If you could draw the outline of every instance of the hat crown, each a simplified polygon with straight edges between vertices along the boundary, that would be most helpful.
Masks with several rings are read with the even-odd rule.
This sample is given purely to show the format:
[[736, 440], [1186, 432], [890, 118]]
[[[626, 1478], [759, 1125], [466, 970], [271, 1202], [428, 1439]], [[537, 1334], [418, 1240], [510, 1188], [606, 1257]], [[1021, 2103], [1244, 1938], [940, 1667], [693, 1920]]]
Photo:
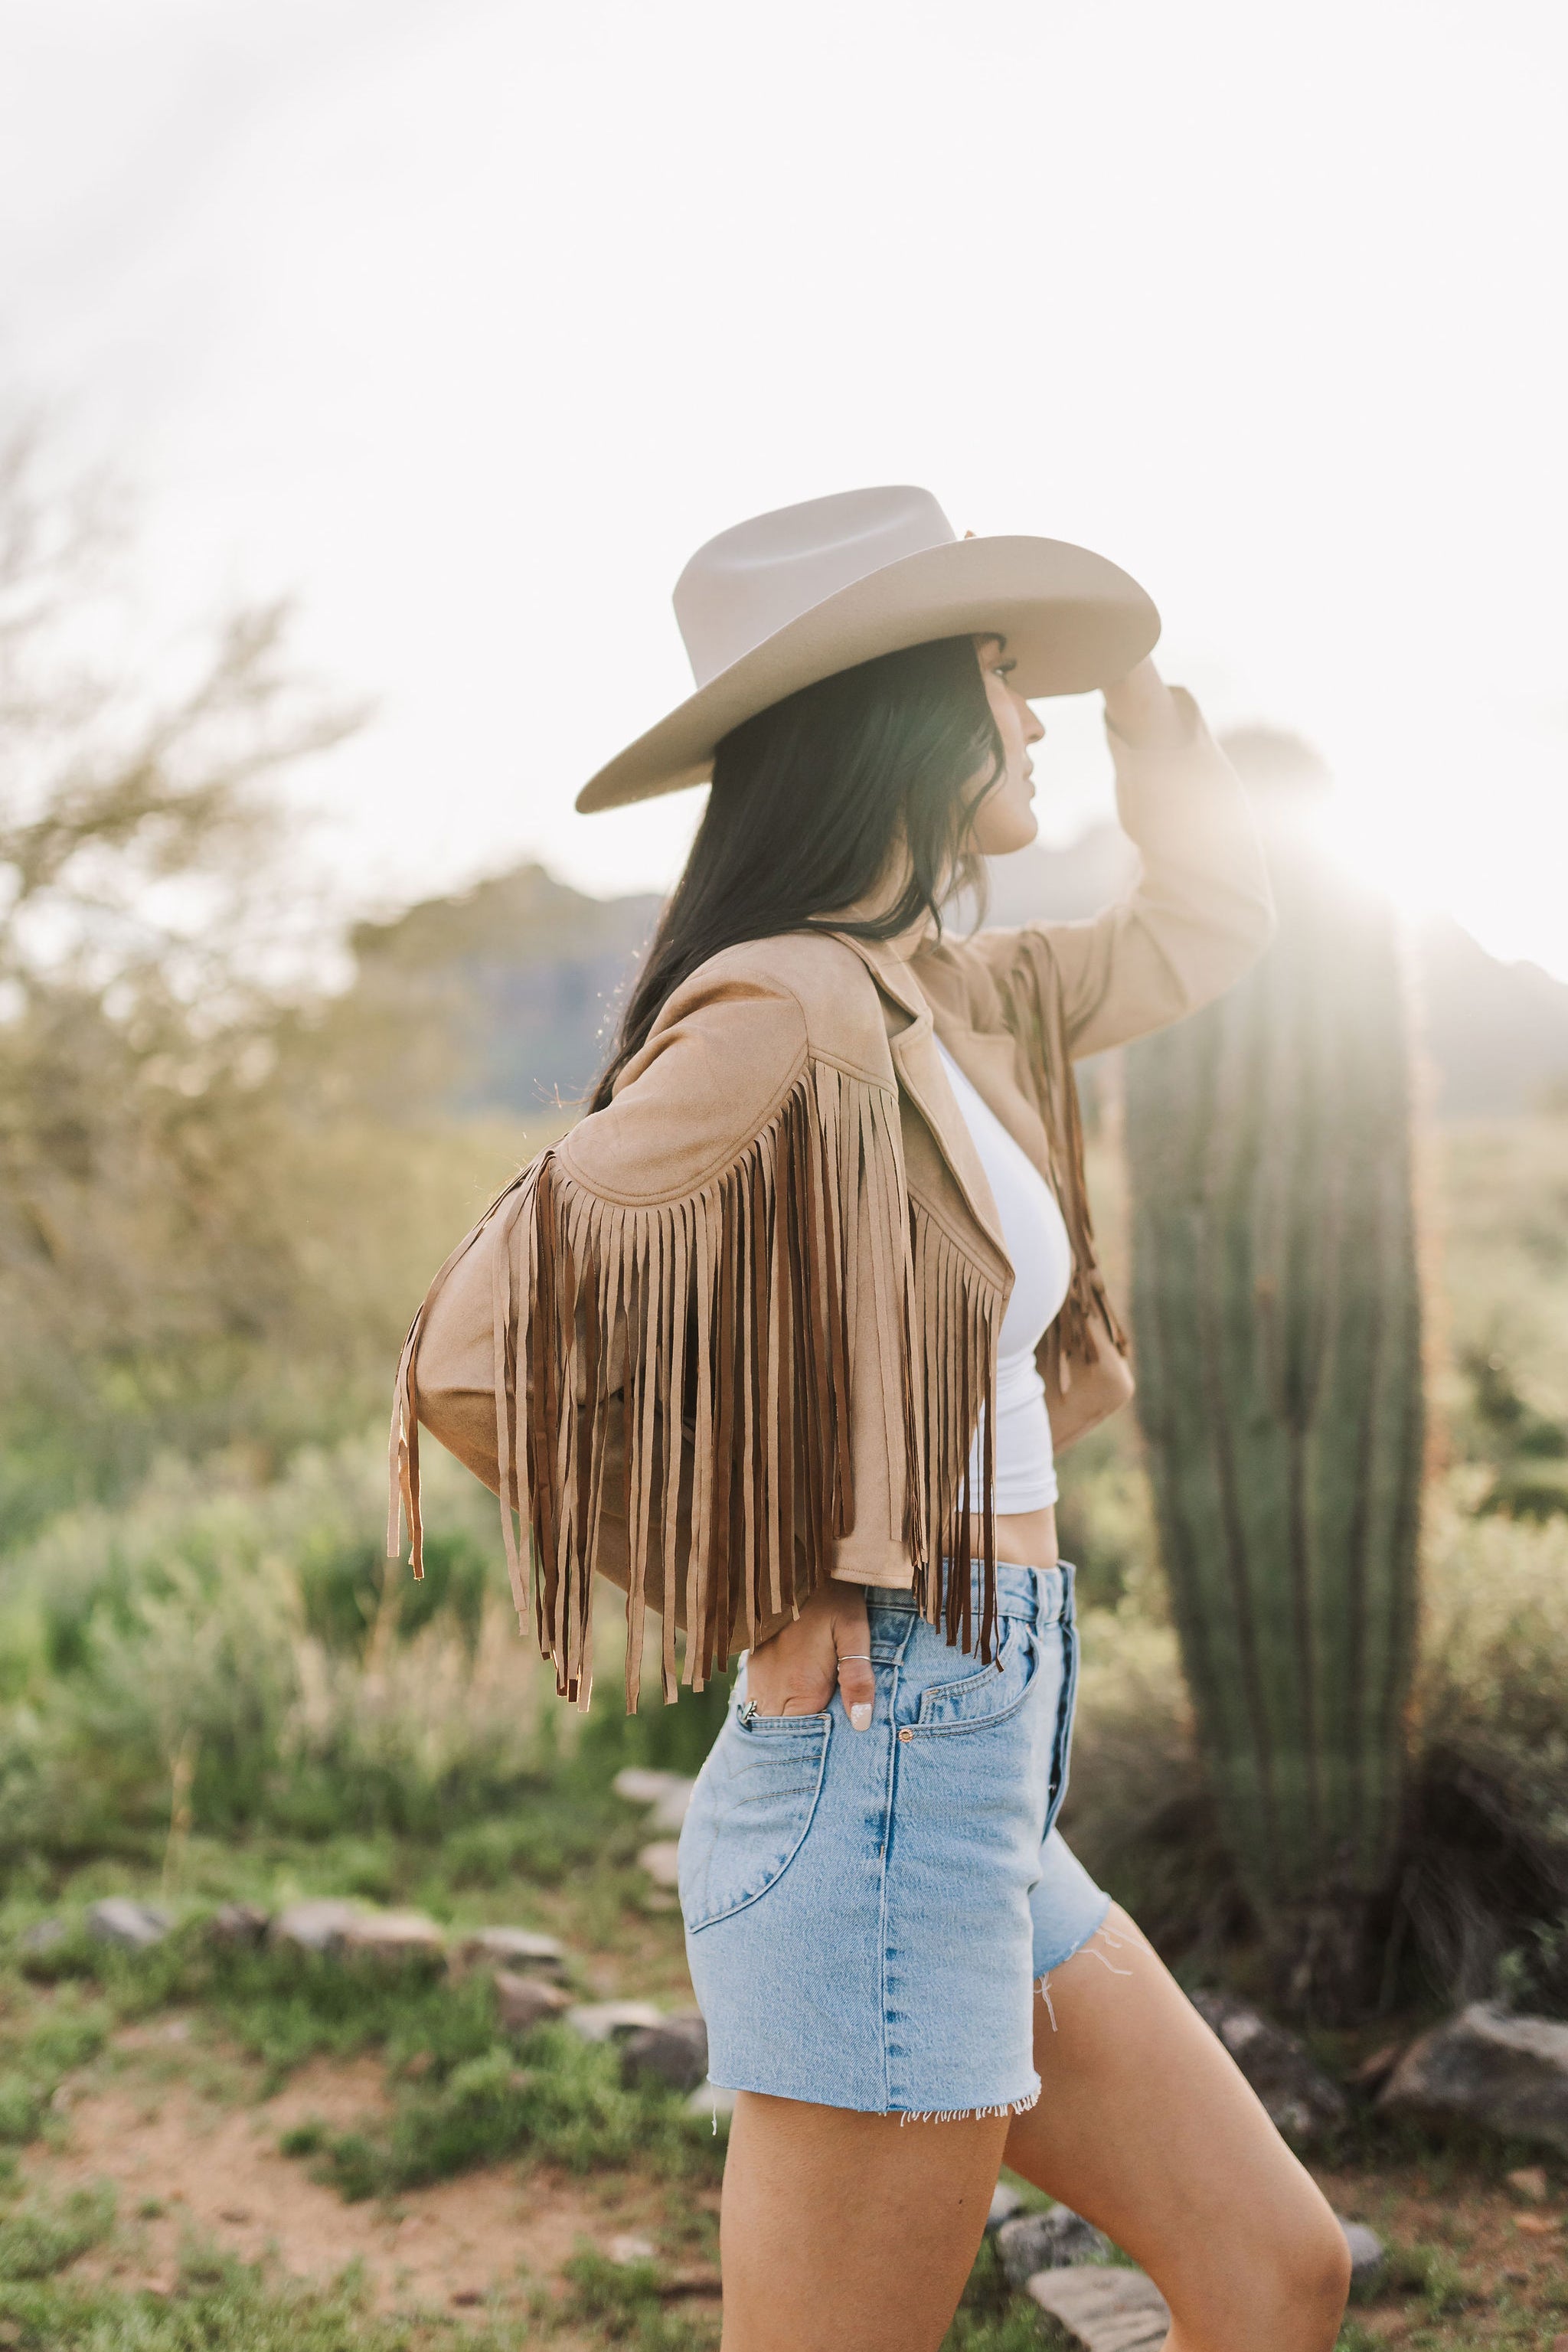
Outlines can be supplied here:
[[673, 593], [676, 614], [699, 688], [806, 612], [856, 583], [905, 558], [952, 541], [956, 535], [934, 497], [918, 487], [895, 486], [847, 491], [775, 509], [732, 526], [699, 548], [680, 574]]

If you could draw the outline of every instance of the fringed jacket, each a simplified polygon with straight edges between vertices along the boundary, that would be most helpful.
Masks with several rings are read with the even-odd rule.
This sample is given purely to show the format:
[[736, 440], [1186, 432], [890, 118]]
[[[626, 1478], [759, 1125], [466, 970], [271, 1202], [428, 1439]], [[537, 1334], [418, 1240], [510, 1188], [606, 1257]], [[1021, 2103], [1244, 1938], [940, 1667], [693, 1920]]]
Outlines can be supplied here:
[[1260, 844], [1242, 788], [1189, 696], [1176, 689], [1156, 732], [1132, 743], [1110, 730], [1121, 822], [1142, 855], [1131, 893], [1095, 918], [874, 945], [824, 930], [752, 940], [715, 955], [673, 992], [607, 1103], [522, 1169], [441, 1268], [409, 1331], [394, 1392], [390, 1551], [400, 1552], [404, 1510], [421, 1574], [417, 1433], [421, 1423], [499, 1494], [514, 1598], [565, 1695], [588, 1704], [595, 1572], [627, 1593], [626, 1705], [637, 1703], [647, 1608], [660, 1617], [660, 1669], [667, 1700], [779, 1628], [826, 1576], [908, 1588], [949, 1639], [971, 1649], [973, 1563], [983, 1562], [980, 1647], [989, 1656], [994, 1554], [989, 1460], [971, 1492], [971, 1447], [994, 1380], [998, 1330], [1013, 1280], [994, 1199], [935, 1047], [938, 1039], [1058, 1192], [1074, 1252], [1071, 1288], [1038, 1353], [1058, 1452], [1131, 1396], [1129, 1346], [1095, 1259], [1073, 1061], [1167, 1024], [1224, 991], [1267, 945], [1275, 918]]

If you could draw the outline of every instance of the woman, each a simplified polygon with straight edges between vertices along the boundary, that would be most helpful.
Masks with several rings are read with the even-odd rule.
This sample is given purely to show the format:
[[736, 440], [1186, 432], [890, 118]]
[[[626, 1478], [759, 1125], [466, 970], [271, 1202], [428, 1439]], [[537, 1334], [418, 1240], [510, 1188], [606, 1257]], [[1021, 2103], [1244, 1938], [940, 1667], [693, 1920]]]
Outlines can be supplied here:
[[[1344, 2237], [1321, 2193], [1131, 1919], [1082, 1869], [1054, 1826], [1067, 1783], [1078, 1658], [1072, 1568], [1057, 1552], [1054, 1454], [1131, 1395], [1127, 1347], [1095, 1262], [1070, 1061], [1176, 1019], [1229, 984], [1267, 944], [1274, 912], [1242, 791], [1188, 697], [1166, 688], [1148, 657], [1159, 621], [1127, 575], [1087, 551], [1037, 539], [956, 539], [925, 492], [879, 489], [815, 501], [743, 523], [699, 551], [675, 593], [698, 691], [584, 788], [586, 810], [712, 778], [708, 808], [585, 1118], [518, 1178], [444, 1267], [411, 1332], [398, 1380], [393, 1462], [419, 1564], [416, 1433], [420, 1421], [500, 1492], [515, 1595], [567, 1694], [587, 1704], [594, 1571], [627, 1591], [627, 1704], [637, 1703], [647, 1607], [658, 1611], [666, 1698], [744, 1651], [743, 1673], [681, 1832], [680, 1899], [715, 2082], [738, 2090], [723, 2196], [724, 2337], [730, 2352], [938, 2346], [973, 2260], [1002, 2161], [1097, 2223], [1152, 2274], [1172, 2306], [1171, 2352], [1315, 2352], [1334, 2343], [1349, 2276]], [[978, 858], [1034, 839], [1031, 696], [1102, 689], [1122, 822], [1142, 854], [1137, 887], [1094, 920], [947, 938], [939, 911]], [[532, 1540], [532, 1594], [525, 1592], [512, 1510]]]

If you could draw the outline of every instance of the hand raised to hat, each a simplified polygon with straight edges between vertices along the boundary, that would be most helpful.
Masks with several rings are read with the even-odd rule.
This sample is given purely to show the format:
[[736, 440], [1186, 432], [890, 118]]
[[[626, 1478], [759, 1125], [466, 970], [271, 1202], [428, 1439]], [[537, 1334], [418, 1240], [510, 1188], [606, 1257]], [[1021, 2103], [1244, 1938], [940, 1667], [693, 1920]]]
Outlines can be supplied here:
[[1129, 743], [1145, 743], [1179, 726], [1177, 707], [1171, 688], [1161, 677], [1152, 656], [1146, 656], [1121, 678], [1102, 688], [1105, 717], [1112, 730]]
[[746, 1696], [763, 1717], [826, 1712], [837, 1685], [853, 1729], [868, 1728], [875, 1700], [875, 1679], [869, 1658], [869, 1633], [864, 1588], [852, 1582], [829, 1580], [808, 1600], [799, 1617], [747, 1655]]

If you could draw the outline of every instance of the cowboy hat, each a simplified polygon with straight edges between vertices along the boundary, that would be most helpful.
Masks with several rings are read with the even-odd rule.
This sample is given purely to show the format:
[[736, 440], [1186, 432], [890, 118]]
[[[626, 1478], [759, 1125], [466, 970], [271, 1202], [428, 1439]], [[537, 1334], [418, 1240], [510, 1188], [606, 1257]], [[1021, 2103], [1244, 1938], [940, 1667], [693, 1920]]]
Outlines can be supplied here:
[[737, 724], [798, 689], [877, 656], [935, 638], [984, 632], [1003, 635], [1016, 663], [1014, 683], [1028, 698], [1084, 692], [1120, 678], [1151, 650], [1161, 631], [1155, 605], [1131, 578], [1106, 559], [1070, 543], [1030, 536], [957, 537], [933, 497], [917, 487], [884, 487], [844, 492], [777, 509], [734, 525], [702, 546], [682, 571], [672, 598], [698, 690], [599, 771], [576, 796], [580, 813], [605, 809], [698, 783], [710, 777], [715, 746]]

